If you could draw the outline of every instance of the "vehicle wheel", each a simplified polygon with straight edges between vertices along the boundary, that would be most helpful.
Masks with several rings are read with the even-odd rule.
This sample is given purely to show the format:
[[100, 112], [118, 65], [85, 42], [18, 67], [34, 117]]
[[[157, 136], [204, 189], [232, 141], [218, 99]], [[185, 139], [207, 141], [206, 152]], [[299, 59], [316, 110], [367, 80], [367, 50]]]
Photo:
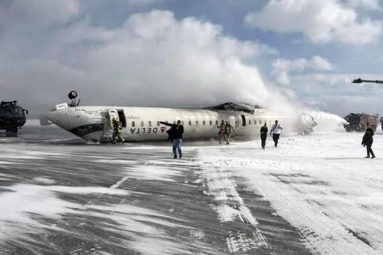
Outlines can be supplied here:
[[17, 137], [18, 135], [18, 128], [17, 126], [13, 126], [6, 129], [6, 136], [9, 137]]
[[71, 91], [68, 95], [69, 99], [71, 99], [71, 100], [76, 98], [77, 96], [78, 95], [76, 91]]

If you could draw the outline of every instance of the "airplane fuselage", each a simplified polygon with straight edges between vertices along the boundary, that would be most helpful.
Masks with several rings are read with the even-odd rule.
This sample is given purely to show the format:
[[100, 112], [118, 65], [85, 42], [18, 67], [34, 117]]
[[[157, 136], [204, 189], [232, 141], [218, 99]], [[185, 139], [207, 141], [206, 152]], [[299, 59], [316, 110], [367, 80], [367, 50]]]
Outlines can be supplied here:
[[276, 118], [285, 125], [293, 124], [294, 119], [286, 116], [279, 116], [262, 109], [257, 109], [252, 113], [239, 111], [227, 110], [187, 109], [150, 107], [129, 107], [107, 106], [84, 106], [68, 107], [66, 103], [55, 106], [57, 108], [47, 114], [47, 118], [56, 125], [84, 139], [89, 141], [110, 142], [113, 134], [113, 127], [111, 121], [112, 117], [117, 117], [122, 125], [122, 129], [121, 136], [128, 141], [145, 141], [166, 140], [168, 136], [166, 132], [170, 127], [162, 124], [160, 122], [176, 123], [177, 120], [181, 120], [184, 127], [184, 132], [183, 139], [190, 140], [188, 139], [218, 138], [218, 127], [222, 120], [229, 121], [234, 126], [235, 130], [231, 136], [251, 138], [259, 135], [260, 128], [266, 122], [270, 129]]

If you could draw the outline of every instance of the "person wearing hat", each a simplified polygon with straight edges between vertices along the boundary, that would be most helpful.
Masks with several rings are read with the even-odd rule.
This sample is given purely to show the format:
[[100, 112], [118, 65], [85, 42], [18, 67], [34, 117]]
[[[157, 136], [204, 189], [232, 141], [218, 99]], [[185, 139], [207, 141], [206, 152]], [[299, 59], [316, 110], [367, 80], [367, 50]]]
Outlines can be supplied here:
[[234, 132], [234, 129], [230, 122], [231, 121], [226, 121], [225, 128], [225, 132], [226, 144], [229, 144], [231, 140], [231, 133]]
[[116, 141], [116, 137], [118, 137], [118, 139], [122, 142], [120, 143], [124, 143], [124, 139], [121, 136], [122, 125], [121, 124], [119, 120], [115, 117], [114, 116], [112, 120], [113, 126], [113, 132], [112, 141], [115, 145]]

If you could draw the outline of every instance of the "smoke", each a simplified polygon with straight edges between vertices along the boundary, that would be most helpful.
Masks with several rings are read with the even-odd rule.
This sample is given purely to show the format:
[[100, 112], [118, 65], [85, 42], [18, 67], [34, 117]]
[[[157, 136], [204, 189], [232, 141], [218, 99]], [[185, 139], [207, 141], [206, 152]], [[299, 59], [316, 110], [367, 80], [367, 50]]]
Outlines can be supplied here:
[[343, 124], [347, 124], [347, 123], [344, 119], [337, 115], [329, 113], [316, 111], [309, 111], [308, 113], [313, 116], [316, 122], [317, 122], [317, 126], [314, 128], [316, 133], [323, 133], [335, 131], [341, 132], [345, 132], [345, 130], [343, 126]]
[[[122, 26], [110, 29], [92, 26], [88, 18], [64, 27], [52, 31], [52, 27], [46, 30], [47, 38], [31, 37], [26, 31], [23, 35], [29, 44], [20, 44], [19, 39], [20, 33], [28, 29], [18, 29], [19, 34], [6, 33], [4, 39], [0, 41], [2, 61], [8, 61], [6, 66], [12, 66], [12, 70], [1, 69], [0, 74], [2, 78], [0, 85], [4, 92], [1, 97], [17, 98], [34, 116], [48, 112], [54, 105], [68, 100], [66, 96], [70, 90], [77, 90], [82, 104], [91, 105], [105, 105], [181, 107], [204, 107], [227, 102], [244, 102], [265, 107], [278, 114], [297, 116], [303, 111], [308, 111], [294, 97], [271, 83], [264, 81], [257, 67], [248, 65], [249, 60], [262, 60], [262, 57], [277, 54], [276, 50], [255, 41], [241, 41], [224, 34], [221, 26], [190, 17], [178, 21], [172, 12], [166, 11], [154, 10], [147, 13], [135, 14], [127, 18]], [[31, 23], [29, 29], [35, 29], [37, 25], [40, 31], [48, 26], [42, 20], [36, 23]], [[63, 25], [73, 13], [77, 13], [78, 9], [70, 8], [63, 20]], [[19, 48], [17, 56], [8, 53], [9, 45]], [[31, 87], [35, 91], [44, 91], [44, 93], [26, 93], [26, 87]], [[16, 23], [12, 27], [28, 26], [28, 22]], [[40, 48], [30, 47], [39, 44]], [[48, 8], [40, 11], [52, 11]]]

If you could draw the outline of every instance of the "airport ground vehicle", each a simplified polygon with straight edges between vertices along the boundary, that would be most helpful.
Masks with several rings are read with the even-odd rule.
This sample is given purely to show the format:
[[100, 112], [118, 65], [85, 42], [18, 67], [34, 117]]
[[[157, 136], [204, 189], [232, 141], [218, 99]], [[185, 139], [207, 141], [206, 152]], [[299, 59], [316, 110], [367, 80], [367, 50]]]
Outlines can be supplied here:
[[[359, 79], [355, 79], [351, 82], [354, 83], [372, 83], [383, 84], [383, 80], [363, 80], [365, 79], [357, 78]], [[380, 121], [382, 130], [383, 130], [383, 117], [381, 117], [379, 121]]]
[[364, 113], [351, 113], [344, 117], [344, 118], [348, 123], [349, 124], [344, 124], [344, 128], [345, 128], [347, 132], [355, 131], [360, 132], [364, 132], [366, 128], [366, 123], [369, 122], [370, 126], [373, 130], [375, 132], [378, 125], [378, 114], [374, 115], [372, 115]]
[[26, 114], [28, 114], [28, 110], [21, 107], [21, 106], [17, 105], [17, 101], [15, 100], [13, 101], [2, 101], [0, 104], [0, 130], [5, 130], [7, 138], [8, 137], [17, 137], [18, 135], [18, 129], [23, 126], [26, 122]]

